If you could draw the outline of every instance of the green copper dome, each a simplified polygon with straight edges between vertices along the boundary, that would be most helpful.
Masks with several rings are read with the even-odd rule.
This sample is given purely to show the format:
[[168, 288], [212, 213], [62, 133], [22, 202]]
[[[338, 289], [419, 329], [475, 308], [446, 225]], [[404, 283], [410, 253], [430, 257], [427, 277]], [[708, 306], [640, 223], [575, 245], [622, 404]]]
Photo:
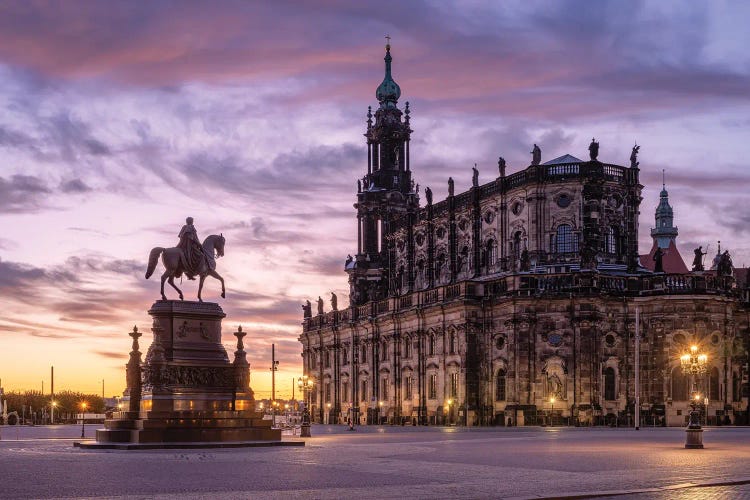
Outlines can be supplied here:
[[376, 97], [380, 103], [381, 108], [395, 108], [401, 93], [400, 87], [393, 79], [391, 73], [391, 64], [392, 58], [390, 54], [390, 44], [386, 44], [386, 55], [384, 59], [385, 63], [385, 78], [376, 90]]

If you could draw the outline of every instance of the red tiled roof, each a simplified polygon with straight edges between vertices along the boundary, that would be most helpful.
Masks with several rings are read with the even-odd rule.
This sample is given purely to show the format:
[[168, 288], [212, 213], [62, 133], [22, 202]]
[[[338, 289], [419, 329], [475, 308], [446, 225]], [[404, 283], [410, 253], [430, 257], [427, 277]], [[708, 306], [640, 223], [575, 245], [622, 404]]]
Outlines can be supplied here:
[[[677, 274], [684, 273], [688, 273], [689, 271], [682, 258], [673, 240], [671, 241], [669, 247], [665, 250], [663, 250], [664, 254], [662, 261], [662, 265], [664, 272]], [[656, 241], [654, 239], [654, 243], [649, 253], [645, 255], [640, 255], [640, 263], [647, 269], [653, 271], [655, 267], [655, 263], [653, 257], [657, 247]]]

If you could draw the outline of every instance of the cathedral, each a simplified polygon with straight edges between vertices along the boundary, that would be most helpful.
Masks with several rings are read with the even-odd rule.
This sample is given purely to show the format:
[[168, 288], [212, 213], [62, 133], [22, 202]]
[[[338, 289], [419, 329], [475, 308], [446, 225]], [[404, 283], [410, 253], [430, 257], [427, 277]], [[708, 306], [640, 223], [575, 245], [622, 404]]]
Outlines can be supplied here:
[[[356, 192], [357, 250], [343, 265], [350, 285], [349, 306], [326, 311], [320, 298], [315, 315], [307, 302], [300, 338], [304, 372], [314, 383], [306, 399], [315, 422], [415, 425], [633, 425], [638, 403], [641, 425], [685, 425], [691, 399], [699, 395], [702, 417], [709, 426], [748, 422], [748, 348], [750, 312], [746, 269], [734, 268], [726, 251], [704, 265], [705, 252], [697, 248], [690, 270], [677, 249], [678, 234], [665, 185], [661, 192], [649, 254], [638, 254], [638, 233], [642, 186], [639, 180], [638, 146], [634, 147], [627, 166], [599, 161], [599, 144], [592, 140], [586, 161], [568, 154], [543, 162], [539, 145], [533, 145], [531, 164], [509, 175], [503, 158], [499, 159], [496, 180], [480, 185], [475, 167], [471, 189], [456, 194], [452, 178], [448, 179], [448, 198], [434, 201], [429, 187], [424, 190], [424, 203], [413, 184], [409, 144], [411, 136], [409, 103], [399, 108], [400, 88], [392, 77], [390, 45], [386, 45], [384, 78], [376, 91], [379, 108], [368, 111], [366, 124], [367, 166]], [[699, 375], [685, 374], [679, 359], [692, 348], [706, 355]]]

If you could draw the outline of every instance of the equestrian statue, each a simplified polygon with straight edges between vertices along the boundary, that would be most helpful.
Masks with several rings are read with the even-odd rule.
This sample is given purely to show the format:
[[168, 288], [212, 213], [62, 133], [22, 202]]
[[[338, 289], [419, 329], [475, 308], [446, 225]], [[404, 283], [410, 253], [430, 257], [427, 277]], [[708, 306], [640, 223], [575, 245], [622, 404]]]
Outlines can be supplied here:
[[224, 280], [216, 271], [216, 259], [224, 256], [225, 239], [222, 234], [209, 236], [200, 244], [192, 217], [188, 217], [178, 236], [180, 240], [178, 246], [170, 248], [156, 247], [151, 250], [145, 276], [148, 280], [154, 272], [160, 255], [165, 271], [161, 276], [161, 296], [163, 300], [167, 300], [164, 291], [164, 284], [166, 280], [179, 294], [179, 298], [183, 301], [183, 292], [174, 284], [174, 278], [181, 278], [184, 273], [189, 280], [194, 280], [197, 275], [199, 279], [198, 300], [202, 302], [201, 294], [205, 278], [211, 276], [220, 281], [222, 288], [221, 297], [225, 299], [225, 289]]

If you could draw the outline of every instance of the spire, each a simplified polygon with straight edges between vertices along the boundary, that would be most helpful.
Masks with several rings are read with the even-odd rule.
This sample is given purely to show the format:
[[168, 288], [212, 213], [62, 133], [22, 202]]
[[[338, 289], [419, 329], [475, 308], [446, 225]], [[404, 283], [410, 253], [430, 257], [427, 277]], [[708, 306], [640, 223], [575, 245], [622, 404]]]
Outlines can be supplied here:
[[664, 249], [668, 248], [671, 241], [675, 241], [678, 234], [678, 228], [673, 226], [674, 218], [673, 210], [669, 202], [668, 193], [665, 186], [665, 172], [663, 169], [663, 188], [660, 194], [660, 201], [655, 212], [655, 221], [656, 227], [651, 230], [651, 235], [654, 239], [660, 248]]
[[386, 50], [386, 54], [384, 59], [385, 63], [385, 74], [384, 79], [376, 90], [376, 97], [380, 103], [381, 109], [390, 108], [395, 108], [401, 93], [399, 85], [393, 80], [391, 73], [391, 66], [392, 58], [390, 52], [390, 36], [386, 34], [387, 43], [385, 48]]

